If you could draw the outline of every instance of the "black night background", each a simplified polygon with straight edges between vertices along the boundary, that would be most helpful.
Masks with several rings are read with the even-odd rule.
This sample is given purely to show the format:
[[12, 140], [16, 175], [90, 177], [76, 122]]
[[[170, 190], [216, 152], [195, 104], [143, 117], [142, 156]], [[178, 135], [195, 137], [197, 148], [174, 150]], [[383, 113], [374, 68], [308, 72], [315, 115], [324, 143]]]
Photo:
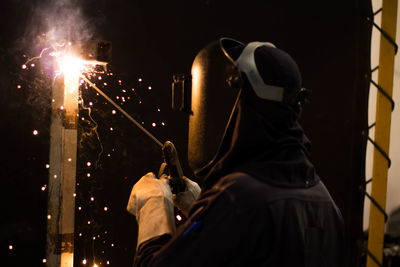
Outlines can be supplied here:
[[[188, 115], [171, 109], [171, 89], [172, 75], [178, 73], [190, 73], [191, 64], [197, 52], [208, 43], [222, 37], [230, 37], [244, 42], [255, 41], [269, 41], [286, 51], [297, 61], [303, 76], [303, 86], [312, 90], [312, 101], [303, 113], [302, 123], [306, 133], [313, 143], [313, 160], [319, 173], [341, 209], [346, 221], [348, 252], [347, 258], [348, 266], [355, 266], [360, 252], [357, 243], [361, 234], [363, 200], [358, 190], [364, 175], [365, 140], [360, 133], [366, 126], [368, 84], [364, 75], [369, 72], [369, 49], [370, 27], [366, 19], [372, 10], [369, 2], [356, 0], [328, 1], [263, 1], [259, 0], [237, 1], [196, 0], [192, 1], [118, 0], [2, 0], [0, 6], [0, 140], [1, 144], [0, 185], [0, 244], [1, 266], [44, 266], [46, 239], [48, 166], [49, 162], [49, 131], [51, 116], [51, 92], [52, 76], [48, 73], [51, 63], [39, 59], [23, 68], [26, 61], [40, 54], [48, 38], [63, 31], [68, 31], [72, 41], [108, 40], [112, 43], [111, 75], [93, 77], [106, 93], [162, 142], [169, 140], [175, 144], [181, 159], [185, 175], [196, 180], [187, 164], [187, 131]], [[136, 244], [136, 221], [125, 209], [131, 188], [140, 177], [150, 171], [157, 172], [162, 160], [160, 148], [93, 89], [84, 84], [81, 87], [82, 101], [80, 107], [75, 230], [74, 266], [131, 266]]]

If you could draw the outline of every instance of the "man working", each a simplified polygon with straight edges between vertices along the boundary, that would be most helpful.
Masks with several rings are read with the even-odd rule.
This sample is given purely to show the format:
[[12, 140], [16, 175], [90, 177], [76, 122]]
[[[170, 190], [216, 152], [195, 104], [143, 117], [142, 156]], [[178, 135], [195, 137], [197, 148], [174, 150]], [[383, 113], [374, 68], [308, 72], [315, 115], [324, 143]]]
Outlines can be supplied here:
[[[222, 38], [202, 49], [195, 58], [192, 68], [192, 113], [189, 119], [189, 137], [188, 154], [190, 166], [201, 181], [201, 195], [199, 186], [190, 180], [186, 180], [187, 189], [173, 197], [166, 178], [157, 179], [151, 172], [141, 178], [132, 190], [127, 209], [131, 213], [136, 216], [139, 227], [137, 252], [134, 261], [134, 266], [302, 266], [306, 267], [343, 266], [343, 222], [340, 212], [317, 174], [313, 165], [309, 160], [310, 143], [298, 122], [306, 92], [301, 85], [301, 75], [295, 62], [288, 54], [269, 43], [252, 42], [246, 45], [232, 39]], [[174, 222], [174, 204], [188, 216], [187, 222], [176, 230]]]

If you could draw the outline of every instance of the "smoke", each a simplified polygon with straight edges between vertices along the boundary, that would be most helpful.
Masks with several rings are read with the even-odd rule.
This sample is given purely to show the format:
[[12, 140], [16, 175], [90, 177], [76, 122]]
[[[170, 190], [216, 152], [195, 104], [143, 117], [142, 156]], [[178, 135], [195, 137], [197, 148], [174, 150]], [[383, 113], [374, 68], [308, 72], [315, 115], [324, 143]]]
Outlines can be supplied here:
[[102, 14], [90, 15], [94, 7], [101, 5], [101, 0], [97, 1], [91, 0], [84, 1], [74, 0], [13, 0], [16, 1], [15, 5], [20, 7], [20, 13], [26, 14], [19, 24], [25, 26], [16, 39], [15, 45], [10, 48], [9, 54], [20, 55], [17, 64], [18, 68], [15, 76], [17, 76], [22, 88], [26, 88], [25, 95], [26, 103], [30, 106], [40, 106], [45, 107], [43, 111], [47, 110], [51, 95], [52, 80], [55, 76], [55, 72], [58, 68], [56, 60], [52, 53], [56, 51], [62, 51], [69, 42], [74, 43], [79, 43], [89, 41], [95, 39], [98, 35], [95, 30], [98, 26], [104, 22], [104, 17]]
[[[45, 0], [43, 1], [32, 1], [28, 17], [26, 20], [25, 32], [18, 41], [20, 48], [33, 56], [38, 54], [45, 49], [50, 47], [54, 49], [62, 46], [67, 42], [85, 42], [93, 39], [96, 34], [95, 31], [97, 25], [104, 22], [103, 16], [89, 17], [87, 13], [92, 7], [92, 1], [66, 0]], [[86, 7], [82, 4], [85, 3]]]

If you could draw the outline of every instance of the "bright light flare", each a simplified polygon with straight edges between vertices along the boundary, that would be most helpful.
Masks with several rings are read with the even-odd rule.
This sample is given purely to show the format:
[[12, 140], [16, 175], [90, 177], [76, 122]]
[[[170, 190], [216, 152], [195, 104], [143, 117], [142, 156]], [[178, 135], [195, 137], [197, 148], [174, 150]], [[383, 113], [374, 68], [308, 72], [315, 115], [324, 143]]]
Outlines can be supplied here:
[[59, 64], [60, 70], [58, 71], [64, 75], [64, 82], [66, 90], [68, 90], [68, 93], [72, 94], [78, 90], [80, 84], [79, 83], [80, 76], [83, 70], [85, 63], [84, 61], [71, 55], [64, 55], [59, 61]]

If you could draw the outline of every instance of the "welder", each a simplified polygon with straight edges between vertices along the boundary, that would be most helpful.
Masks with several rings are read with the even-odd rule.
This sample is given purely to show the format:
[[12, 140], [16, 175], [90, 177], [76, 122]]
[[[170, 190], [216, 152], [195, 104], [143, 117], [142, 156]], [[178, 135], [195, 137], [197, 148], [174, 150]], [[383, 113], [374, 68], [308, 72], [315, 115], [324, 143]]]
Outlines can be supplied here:
[[[250, 266], [343, 267], [344, 239], [343, 220], [339, 210], [310, 160], [311, 144], [298, 121], [309, 92], [302, 87], [302, 79], [298, 66], [289, 54], [269, 42], [251, 42], [246, 44], [230, 38], [222, 38], [209, 44], [198, 53], [192, 65], [191, 78], [191, 113], [189, 120], [188, 161], [200, 185], [185, 177], [186, 190], [173, 195], [166, 176], [157, 177], [152, 173], [148, 173], [137, 182], [132, 189], [127, 208], [130, 213], [136, 216], [139, 228], [136, 254], [134, 260], [134, 266]], [[174, 205], [184, 212], [188, 217], [185, 223], [176, 229], [174, 219]]]

